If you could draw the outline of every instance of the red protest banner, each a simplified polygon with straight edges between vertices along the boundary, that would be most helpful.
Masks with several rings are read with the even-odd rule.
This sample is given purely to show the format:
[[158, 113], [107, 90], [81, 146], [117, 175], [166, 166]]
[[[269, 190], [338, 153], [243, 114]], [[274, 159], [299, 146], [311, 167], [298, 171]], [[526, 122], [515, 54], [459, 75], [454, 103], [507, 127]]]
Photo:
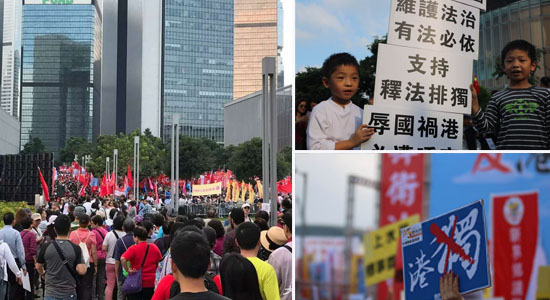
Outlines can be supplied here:
[[[494, 280], [494, 296], [506, 299], [535, 299], [528, 297], [528, 290], [533, 273], [538, 269], [538, 265], [536, 252], [538, 243], [538, 192], [530, 192], [528, 193], [513, 193], [505, 195], [492, 196], [493, 236]], [[535, 285], [537, 279], [533, 278]]]
[[[423, 208], [424, 186], [424, 154], [382, 154], [382, 166], [380, 200], [380, 227], [405, 219], [415, 214], [419, 215], [421, 220], [424, 218], [422, 212]], [[394, 283], [393, 279], [378, 284], [378, 299], [386, 299], [390, 288], [389, 284], [393, 284], [395, 299], [399, 299], [401, 290], [403, 290], [403, 286], [402, 277], [399, 277]], [[396, 274], [400, 274], [398, 269]]]

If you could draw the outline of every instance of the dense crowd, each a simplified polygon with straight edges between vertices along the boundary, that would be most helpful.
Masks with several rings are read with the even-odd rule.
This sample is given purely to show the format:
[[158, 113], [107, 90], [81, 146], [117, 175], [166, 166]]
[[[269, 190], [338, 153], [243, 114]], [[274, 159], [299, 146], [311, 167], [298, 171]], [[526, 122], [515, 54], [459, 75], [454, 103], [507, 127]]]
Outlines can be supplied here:
[[[186, 211], [173, 218], [168, 216], [165, 208], [144, 197], [137, 202], [133, 197], [78, 197], [58, 198], [33, 212], [28, 208], [19, 210], [15, 215], [9, 211], [3, 215], [4, 226], [0, 231], [0, 283], [0, 299], [100, 299], [163, 299], [292, 299], [292, 201], [289, 196], [278, 198], [277, 224], [269, 227], [269, 213], [256, 203], [232, 204], [227, 219], [218, 217], [219, 210], [209, 209], [205, 216], [200, 217], [192, 211]], [[30, 288], [24, 288], [27, 275]]]

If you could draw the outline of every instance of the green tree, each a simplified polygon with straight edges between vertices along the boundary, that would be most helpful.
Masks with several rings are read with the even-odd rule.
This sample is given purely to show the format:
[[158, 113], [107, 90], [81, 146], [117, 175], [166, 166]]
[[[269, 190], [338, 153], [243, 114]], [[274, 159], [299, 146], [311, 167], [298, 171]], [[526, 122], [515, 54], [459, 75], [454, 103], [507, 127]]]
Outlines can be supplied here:
[[93, 151], [93, 146], [87, 139], [80, 137], [71, 137], [66, 143], [65, 147], [60, 150], [60, 161], [67, 164], [73, 161], [76, 154], [79, 158], [85, 155], [90, 155]]
[[291, 175], [292, 171], [292, 148], [289, 146], [282, 149], [281, 150], [278, 154], [277, 161], [277, 180], [281, 180], [287, 176]]
[[23, 150], [20, 152], [23, 154], [31, 154], [45, 152], [45, 147], [40, 138], [38, 137], [31, 137], [29, 141], [25, 144]]
[[[179, 168], [180, 178], [189, 178], [196, 177], [206, 171], [210, 171], [218, 168], [216, 150], [222, 147], [210, 140], [194, 138], [184, 135], [180, 136], [179, 151], [180, 151]], [[169, 155], [167, 160], [170, 161]]]
[[319, 102], [328, 99], [331, 95], [330, 91], [322, 85], [322, 80], [321, 69], [314, 67], [306, 67], [306, 70], [302, 72], [298, 72], [295, 77], [296, 92], [296, 102], [305, 100], [308, 101], [315, 100]]
[[[261, 178], [263, 174], [262, 167], [262, 138], [256, 137], [239, 145], [235, 149], [229, 161], [229, 168], [232, 170], [239, 181], [243, 180], [249, 182], [256, 176]], [[280, 180], [291, 174], [292, 166], [292, 151], [291, 147], [284, 147], [277, 155], [277, 180]]]

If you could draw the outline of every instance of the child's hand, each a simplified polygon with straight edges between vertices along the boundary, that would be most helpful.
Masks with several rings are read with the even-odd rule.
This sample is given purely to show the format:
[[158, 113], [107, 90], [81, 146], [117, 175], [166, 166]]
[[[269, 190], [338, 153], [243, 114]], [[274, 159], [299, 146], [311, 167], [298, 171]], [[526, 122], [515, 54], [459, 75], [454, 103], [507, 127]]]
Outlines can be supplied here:
[[367, 124], [363, 124], [359, 126], [359, 127], [352, 137], [352, 139], [351, 139], [355, 146], [353, 147], [355, 147], [366, 141], [367, 141], [371, 138], [374, 133], [374, 128], [369, 128]]
[[451, 272], [450, 272], [443, 275], [440, 279], [440, 291], [442, 300], [463, 300], [463, 297], [460, 295], [458, 285], [458, 276]]
[[477, 97], [477, 93], [472, 83], [470, 86], [470, 89], [472, 93], [472, 115], [476, 114], [480, 109], [479, 103]]

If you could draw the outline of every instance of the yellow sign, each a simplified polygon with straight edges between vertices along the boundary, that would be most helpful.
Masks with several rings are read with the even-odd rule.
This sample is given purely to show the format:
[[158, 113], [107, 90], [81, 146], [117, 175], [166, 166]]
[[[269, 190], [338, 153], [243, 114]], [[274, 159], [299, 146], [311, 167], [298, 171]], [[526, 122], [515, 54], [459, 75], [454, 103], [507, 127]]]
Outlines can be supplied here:
[[216, 182], [218, 183], [199, 185], [193, 185], [192, 188], [192, 196], [200, 196], [213, 195], [217, 195], [221, 194], [222, 183], [220, 182]]
[[550, 281], [550, 266], [540, 266], [538, 272], [538, 286], [536, 294], [536, 299], [538, 300], [549, 299], [550, 297], [550, 285], [548, 284]]
[[388, 225], [364, 235], [365, 263], [366, 285], [372, 285], [394, 277], [395, 269], [395, 258], [397, 251], [400, 229], [407, 227], [420, 222], [419, 215], [416, 214], [408, 218]]

